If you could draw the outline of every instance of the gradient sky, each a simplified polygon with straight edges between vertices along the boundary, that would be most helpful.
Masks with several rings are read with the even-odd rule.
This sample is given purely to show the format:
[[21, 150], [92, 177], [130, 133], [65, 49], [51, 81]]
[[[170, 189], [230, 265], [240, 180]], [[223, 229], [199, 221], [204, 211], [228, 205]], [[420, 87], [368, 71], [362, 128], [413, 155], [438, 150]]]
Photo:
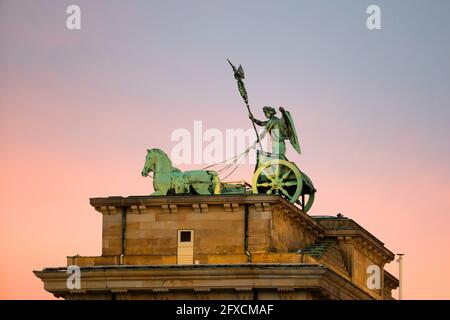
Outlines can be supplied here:
[[[450, 1], [361, 1], [88, 1], [0, 0], [0, 299], [52, 298], [31, 271], [48, 266], [64, 266], [68, 255], [101, 255], [101, 215], [89, 205], [89, 197], [117, 195], [143, 195], [151, 192], [151, 181], [140, 176], [146, 148], [159, 147], [169, 152], [174, 145], [169, 136], [177, 127], [192, 130], [194, 120], [202, 120], [205, 128], [251, 128], [226, 58], [244, 65], [250, 101], [256, 117], [262, 118], [261, 106], [266, 105], [286, 106], [295, 119], [303, 155], [287, 154], [312, 178], [318, 191], [311, 214], [342, 214], [355, 220], [381, 240], [394, 253], [405, 253], [405, 299], [450, 299], [450, 58]], [[81, 31], [70, 31], [65, 28], [66, 6], [78, 3], [82, 11]], [[382, 30], [370, 31], [366, 28], [366, 7], [378, 3], [382, 13]], [[250, 179], [254, 166], [248, 165], [239, 169], [233, 177]], [[397, 277], [398, 264], [394, 262], [386, 268]]]

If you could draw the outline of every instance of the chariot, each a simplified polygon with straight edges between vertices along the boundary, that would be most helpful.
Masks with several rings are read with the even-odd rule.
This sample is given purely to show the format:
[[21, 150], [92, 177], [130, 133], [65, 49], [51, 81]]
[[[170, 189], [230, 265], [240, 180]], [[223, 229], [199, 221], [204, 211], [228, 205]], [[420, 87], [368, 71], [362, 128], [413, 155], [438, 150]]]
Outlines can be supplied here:
[[[284, 107], [279, 107], [281, 118], [276, 117], [276, 110], [269, 106], [262, 107], [267, 120], [263, 121], [255, 119], [250, 110], [247, 93], [243, 80], [244, 72], [241, 64], [238, 69], [228, 60], [233, 70], [239, 91], [245, 103], [257, 137], [257, 141], [243, 152], [227, 160], [207, 166], [201, 170], [182, 171], [172, 166], [170, 159], [161, 149], [148, 149], [145, 163], [141, 174], [146, 177], [150, 172], [154, 172], [154, 186], [155, 192], [151, 195], [159, 195], [196, 194], [202, 195], [221, 194], [257, 194], [278, 195], [290, 202], [299, 204], [305, 213], [313, 206], [316, 191], [310, 178], [298, 168], [296, 164], [288, 160], [285, 155], [285, 140], [289, 140], [296, 153], [301, 154], [300, 146], [298, 140], [294, 123], [289, 111], [285, 110]], [[245, 159], [252, 149], [256, 150], [256, 164], [251, 185], [246, 182], [224, 182], [237, 168], [239, 159]], [[261, 140], [266, 134], [270, 135], [272, 142], [272, 153], [264, 152], [262, 147]], [[264, 131], [260, 136], [255, 125], [264, 126]], [[220, 169], [216, 170], [210, 169], [222, 165]], [[256, 149], [257, 143], [261, 149]]]
[[279, 195], [290, 202], [299, 204], [305, 213], [312, 207], [314, 200], [316, 191], [310, 178], [303, 172], [299, 169], [295, 163], [290, 161], [284, 155], [275, 155], [260, 150], [256, 150], [256, 164], [251, 184], [244, 182], [221, 182], [221, 194], [236, 194], [249, 193], [258, 194]]
[[287, 160], [286, 156], [274, 155], [256, 149], [257, 160], [252, 181], [252, 192], [256, 194], [273, 194], [282, 196], [292, 203], [299, 203], [305, 213], [312, 207], [316, 190], [308, 176], [298, 168], [296, 164]]

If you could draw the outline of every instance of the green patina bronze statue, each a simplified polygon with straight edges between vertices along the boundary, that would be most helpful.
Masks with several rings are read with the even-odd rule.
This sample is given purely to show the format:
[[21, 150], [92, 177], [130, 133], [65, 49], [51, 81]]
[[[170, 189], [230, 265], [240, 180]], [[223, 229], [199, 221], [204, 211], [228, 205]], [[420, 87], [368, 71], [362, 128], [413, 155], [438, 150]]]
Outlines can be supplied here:
[[[314, 187], [312, 182], [306, 174], [300, 170], [294, 162], [288, 161], [285, 155], [286, 151], [285, 140], [289, 140], [294, 149], [299, 155], [301, 152], [294, 123], [289, 112], [282, 107], [279, 108], [281, 114], [281, 118], [276, 117], [276, 111], [273, 107], [267, 106], [262, 109], [267, 119], [266, 121], [255, 119], [250, 109], [248, 94], [243, 81], [245, 77], [242, 65], [237, 68], [228, 60], [233, 70], [239, 92], [244, 101], [256, 135], [260, 150], [256, 150], [257, 156], [257, 162], [252, 182], [252, 192], [256, 194], [271, 194], [282, 195], [289, 201], [293, 203], [299, 203], [306, 213], [311, 207], [314, 201], [316, 189]], [[272, 142], [271, 153], [264, 152], [260, 141], [268, 132]], [[257, 132], [255, 124], [265, 128], [261, 136]]]
[[215, 171], [207, 170], [193, 170], [183, 172], [177, 168], [172, 166], [172, 163], [166, 153], [159, 149], [147, 149], [147, 154], [143, 170], [141, 173], [145, 178], [151, 172], [153, 172], [153, 183], [154, 191], [152, 195], [163, 195], [190, 194], [208, 195], [220, 193], [220, 181], [218, 175]]
[[284, 140], [288, 139], [295, 150], [301, 155], [301, 151], [294, 123], [289, 112], [282, 107], [278, 108], [282, 114], [281, 118], [276, 117], [276, 112], [274, 108], [269, 106], [266, 106], [262, 109], [268, 121], [261, 121], [254, 118], [252, 114], [249, 114], [249, 118], [255, 123], [260, 126], [264, 126], [265, 130], [263, 135], [259, 136], [261, 140], [268, 131], [272, 141], [272, 155], [283, 157], [285, 156], [286, 148]]
[[[280, 195], [290, 202], [299, 204], [305, 213], [310, 209], [314, 201], [316, 190], [308, 176], [298, 168], [296, 164], [286, 158], [286, 147], [285, 140], [289, 140], [295, 151], [301, 155], [301, 151], [294, 123], [290, 113], [280, 106], [281, 117], [277, 117], [275, 108], [266, 105], [263, 110], [267, 120], [262, 121], [257, 119], [252, 115], [249, 104], [247, 91], [244, 84], [244, 71], [241, 65], [237, 68], [228, 60], [233, 70], [240, 94], [244, 101], [256, 135], [256, 142], [240, 154], [228, 160], [221, 162], [225, 167], [217, 171], [207, 170], [195, 170], [183, 172], [173, 166], [168, 156], [161, 149], [148, 149], [144, 167], [141, 173], [144, 178], [153, 172], [154, 195], [162, 195], [195, 194], [203, 195], [220, 194], [245, 194], [252, 193], [257, 194]], [[230, 171], [223, 180], [236, 170], [238, 159], [242, 156], [246, 157], [251, 149], [256, 148], [257, 143], [260, 150], [256, 150], [257, 161], [251, 186], [247, 182], [239, 183], [231, 183], [221, 182], [218, 173], [223, 174], [228, 170]], [[260, 140], [268, 133], [272, 141], [271, 152], [264, 152]], [[263, 134], [259, 135], [255, 125], [264, 127]], [[209, 166], [204, 169], [221, 164], [220, 163]]]

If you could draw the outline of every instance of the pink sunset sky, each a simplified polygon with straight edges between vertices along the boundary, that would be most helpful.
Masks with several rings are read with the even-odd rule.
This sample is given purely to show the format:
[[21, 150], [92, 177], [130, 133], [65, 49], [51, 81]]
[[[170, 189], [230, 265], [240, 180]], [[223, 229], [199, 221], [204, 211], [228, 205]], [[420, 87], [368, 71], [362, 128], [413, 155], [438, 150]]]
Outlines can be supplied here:
[[[66, 265], [66, 255], [101, 255], [101, 215], [89, 205], [89, 197], [144, 195], [152, 193], [151, 180], [140, 176], [147, 148], [160, 148], [169, 153], [175, 144], [170, 138], [173, 131], [183, 127], [192, 132], [194, 121], [201, 120], [205, 129], [247, 129], [251, 126], [226, 58], [244, 66], [251, 107], [256, 117], [262, 119], [262, 105], [283, 106], [292, 113], [299, 133], [302, 156], [288, 152], [289, 159], [310, 175], [318, 191], [311, 215], [343, 215], [353, 219], [382, 241], [393, 253], [404, 253], [404, 299], [450, 299], [450, 84], [449, 1], [435, 1], [430, 5], [420, 1], [244, 1], [98, 1], [0, 0], [0, 299], [53, 299], [31, 270]], [[366, 27], [366, 7], [377, 2], [382, 10], [382, 30], [369, 31]], [[80, 5], [82, 16], [81, 30], [67, 30], [66, 25], [66, 7], [72, 4]], [[243, 165], [229, 180], [251, 179], [254, 165]], [[386, 268], [398, 277], [398, 264], [393, 262]], [[197, 165], [181, 165], [182, 169], [202, 167]]]

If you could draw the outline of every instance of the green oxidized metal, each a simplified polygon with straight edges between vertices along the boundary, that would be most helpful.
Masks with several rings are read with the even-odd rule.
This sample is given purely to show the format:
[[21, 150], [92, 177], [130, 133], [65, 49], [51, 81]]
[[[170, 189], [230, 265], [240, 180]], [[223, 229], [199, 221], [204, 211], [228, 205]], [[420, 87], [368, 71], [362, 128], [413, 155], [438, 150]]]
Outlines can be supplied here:
[[[220, 181], [219, 174], [212, 170], [193, 170], [184, 172], [173, 166], [168, 156], [161, 149], [148, 149], [142, 175], [147, 176], [153, 171], [153, 184], [155, 192], [151, 195], [198, 194], [202, 195], [221, 194], [236, 194], [251, 193], [280, 195], [292, 203], [299, 203], [305, 213], [310, 209], [314, 201], [316, 191], [310, 178], [298, 168], [296, 164], [286, 159], [286, 147], [285, 140], [289, 140], [296, 153], [301, 154], [301, 151], [294, 122], [290, 113], [280, 106], [281, 118], [277, 117], [275, 107], [265, 106], [263, 111], [267, 119], [263, 121], [256, 119], [251, 112], [248, 100], [248, 94], [243, 81], [244, 77], [244, 71], [241, 65], [237, 68], [228, 60], [233, 69], [239, 92], [246, 105], [257, 139], [253, 147], [258, 143], [261, 149], [257, 151], [257, 163], [255, 167], [251, 188], [245, 183], [233, 183]], [[260, 141], [268, 133], [272, 143], [270, 153], [263, 151]], [[257, 132], [256, 124], [265, 128], [261, 136]], [[250, 146], [243, 154], [247, 155]]]
[[219, 194], [220, 192], [220, 181], [216, 172], [209, 170], [193, 170], [184, 172], [173, 166], [169, 158], [165, 152], [159, 149], [147, 149], [147, 153], [144, 167], [141, 173], [145, 178], [151, 172], [153, 172], [153, 185], [155, 192], [151, 195], [166, 195], [187, 194], [194, 193], [202, 195]]

